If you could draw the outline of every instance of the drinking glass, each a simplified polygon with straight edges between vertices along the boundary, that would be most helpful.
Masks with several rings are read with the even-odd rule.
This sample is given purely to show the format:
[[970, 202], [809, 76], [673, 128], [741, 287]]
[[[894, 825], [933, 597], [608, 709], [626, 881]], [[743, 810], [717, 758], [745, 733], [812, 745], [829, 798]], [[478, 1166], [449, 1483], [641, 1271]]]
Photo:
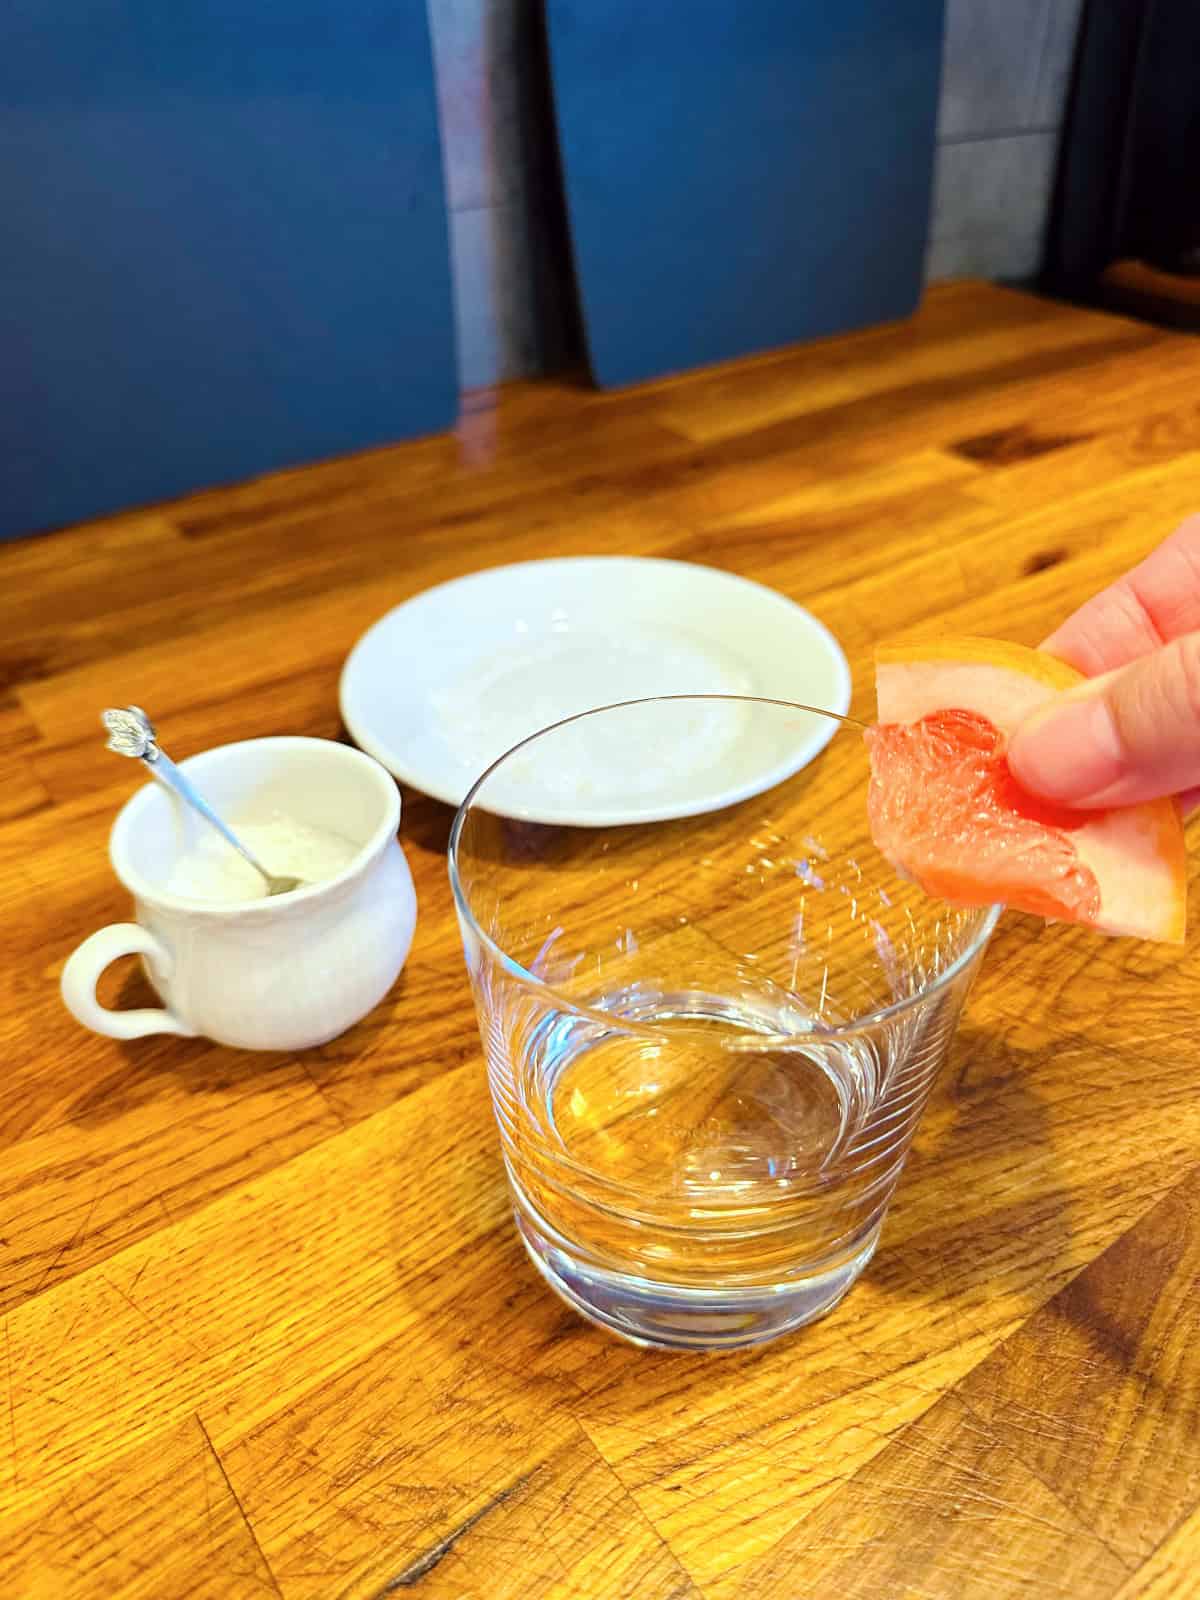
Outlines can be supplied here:
[[[869, 768], [861, 725], [809, 707], [744, 697], [684, 696], [633, 702], [588, 712], [533, 735], [503, 757], [475, 784], [454, 821], [450, 870], [517, 1226], [534, 1264], [555, 1290], [584, 1316], [641, 1345], [700, 1348], [732, 1347], [770, 1339], [828, 1312], [853, 1285], [874, 1252], [886, 1210], [999, 908], [962, 910], [931, 899], [891, 867], [872, 844], [867, 819]], [[617, 805], [629, 819], [616, 826], [578, 826], [610, 815]]]

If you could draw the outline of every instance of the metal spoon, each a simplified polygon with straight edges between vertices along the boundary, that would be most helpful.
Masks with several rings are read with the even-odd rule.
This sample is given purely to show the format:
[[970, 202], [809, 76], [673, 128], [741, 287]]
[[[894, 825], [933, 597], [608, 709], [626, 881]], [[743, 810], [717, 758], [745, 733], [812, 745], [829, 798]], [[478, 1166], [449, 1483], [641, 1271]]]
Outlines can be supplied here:
[[101, 721], [109, 735], [107, 748], [121, 755], [142, 760], [151, 775], [186, 802], [217, 830], [230, 845], [261, 875], [267, 886], [268, 896], [284, 894], [300, 886], [304, 880], [290, 876], [280, 876], [269, 873], [214, 811], [155, 741], [156, 730], [144, 711], [134, 705], [123, 709], [109, 709], [102, 712]]

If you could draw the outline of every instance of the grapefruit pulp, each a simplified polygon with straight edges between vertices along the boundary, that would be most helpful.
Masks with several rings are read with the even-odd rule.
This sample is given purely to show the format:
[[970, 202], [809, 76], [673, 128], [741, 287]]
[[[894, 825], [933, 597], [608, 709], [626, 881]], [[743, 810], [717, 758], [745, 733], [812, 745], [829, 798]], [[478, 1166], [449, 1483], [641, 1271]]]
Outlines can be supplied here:
[[1102, 812], [1075, 811], [1043, 802], [1022, 789], [1007, 769], [1007, 739], [1030, 713], [1083, 680], [1073, 668], [1041, 652], [997, 641], [964, 638], [879, 648], [875, 657], [879, 723], [867, 733], [872, 772], [869, 807], [872, 836], [882, 852], [931, 894], [964, 906], [998, 902], [1045, 917], [1078, 922], [1105, 932], [1177, 942], [1184, 938], [1186, 906], [1186, 853], [1177, 802], [1165, 800]]

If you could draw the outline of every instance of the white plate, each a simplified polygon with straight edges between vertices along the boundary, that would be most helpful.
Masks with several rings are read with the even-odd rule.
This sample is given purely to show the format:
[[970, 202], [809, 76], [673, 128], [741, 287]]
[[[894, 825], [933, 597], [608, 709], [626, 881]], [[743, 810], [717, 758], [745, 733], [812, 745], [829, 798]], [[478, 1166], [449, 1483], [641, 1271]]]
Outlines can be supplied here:
[[[619, 701], [671, 694], [751, 695], [788, 700], [845, 714], [851, 682], [845, 656], [829, 631], [800, 606], [762, 585], [700, 565], [659, 559], [598, 557], [535, 561], [488, 570], [432, 588], [392, 610], [361, 637], [346, 662], [339, 687], [342, 716], [355, 742], [403, 781], [448, 804], [458, 805], [487, 766], [527, 735], [573, 714]], [[795, 747], [782, 752], [741, 736], [745, 709], [713, 701], [701, 727], [681, 725], [679, 744], [665, 751], [657, 739], [652, 760], [632, 742], [625, 764], [610, 749], [586, 771], [540, 775], [531, 762], [488, 807], [525, 820], [594, 826], [697, 814], [761, 791], [803, 767], [828, 741], [835, 725], [816, 719]]]

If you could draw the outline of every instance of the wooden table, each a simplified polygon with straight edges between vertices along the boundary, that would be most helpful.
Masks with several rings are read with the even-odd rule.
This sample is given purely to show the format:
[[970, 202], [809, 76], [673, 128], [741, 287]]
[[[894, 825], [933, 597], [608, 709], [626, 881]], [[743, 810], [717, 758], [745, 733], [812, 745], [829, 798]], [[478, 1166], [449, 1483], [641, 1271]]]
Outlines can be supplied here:
[[[81, 936], [127, 909], [105, 859], [105, 835], [134, 775], [101, 748], [97, 709], [132, 699], [155, 710], [179, 756], [235, 737], [289, 732], [338, 737], [337, 671], [356, 635], [389, 605], [450, 575], [536, 553], [648, 552], [710, 563], [763, 580], [809, 604], [847, 644], [860, 714], [870, 710], [870, 649], [877, 638], [922, 625], [1036, 640], [1200, 504], [1200, 342], [968, 284], [937, 291], [916, 321], [613, 397], [550, 382], [475, 398], [457, 435], [315, 467], [0, 550], [0, 937], [3, 941], [0, 1215], [0, 1596], [372, 1598], [413, 1593], [430, 1600], [937, 1600], [1200, 1595], [1200, 1080], [1196, 955], [1006, 918], [909, 1164], [876, 1263], [828, 1320], [759, 1353], [707, 1358], [638, 1353], [582, 1324], [541, 1287], [512, 1232], [443, 860], [450, 813], [407, 793], [402, 833], [423, 908], [410, 964], [387, 1002], [343, 1039], [297, 1058], [247, 1055], [168, 1037], [122, 1045], [84, 1033], [61, 1009], [56, 980]], [[121, 973], [105, 993], [135, 1003], [141, 981]]]

